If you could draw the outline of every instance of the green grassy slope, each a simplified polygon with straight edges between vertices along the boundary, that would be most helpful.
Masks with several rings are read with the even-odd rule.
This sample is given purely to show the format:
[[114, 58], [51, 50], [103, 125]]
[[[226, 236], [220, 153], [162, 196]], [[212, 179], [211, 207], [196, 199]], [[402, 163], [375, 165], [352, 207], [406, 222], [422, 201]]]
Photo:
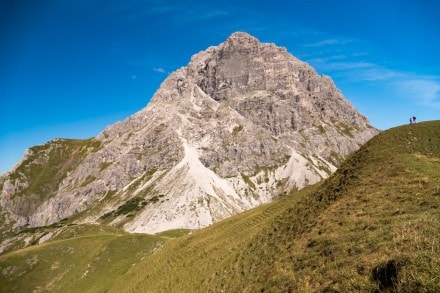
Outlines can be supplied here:
[[395, 289], [402, 292], [440, 292], [440, 120], [395, 128], [379, 134], [346, 161], [335, 174], [324, 182], [221, 222], [187, 236], [169, 239], [169, 235], [180, 236], [180, 233], [166, 233], [162, 236], [132, 235], [105, 228], [95, 227], [87, 232], [67, 232], [52, 241], [0, 256], [0, 292], [18, 291], [25, 292], [51, 290], [69, 292], [77, 291], [100, 292], [228, 292], [343, 292], [385, 290]]
[[135, 234], [129, 234], [112, 228], [78, 225], [63, 230], [54, 240], [38, 245], [32, 246], [0, 256], [0, 292], [45, 292], [49, 291], [66, 292], [85, 292], [89, 291], [100, 292], [107, 290], [116, 276], [124, 274], [133, 265], [141, 260], [163, 244], [164, 240], [158, 236]]
[[440, 290], [440, 230], [440, 121], [395, 128], [380, 134], [347, 160], [335, 174], [321, 185], [315, 186], [268, 205], [263, 206], [188, 236], [169, 243], [148, 259], [136, 265], [125, 275], [115, 282], [114, 291], [125, 289], [131, 291], [146, 292], [185, 291], [214, 292], [299, 291], [369, 291], [396, 287], [409, 292], [423, 289], [432, 292]]

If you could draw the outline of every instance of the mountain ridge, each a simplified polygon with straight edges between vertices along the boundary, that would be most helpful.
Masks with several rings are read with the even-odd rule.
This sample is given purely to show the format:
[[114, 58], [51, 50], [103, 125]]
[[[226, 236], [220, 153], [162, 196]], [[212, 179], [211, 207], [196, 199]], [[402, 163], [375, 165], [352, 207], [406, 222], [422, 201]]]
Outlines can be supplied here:
[[[220, 46], [213, 46], [193, 56], [188, 65], [172, 73], [162, 84], [146, 107], [123, 121], [108, 127], [95, 138], [69, 146], [74, 142], [66, 140], [54, 140], [41, 147], [34, 148], [17, 168], [0, 179], [2, 194], [1, 206], [9, 230], [54, 224], [65, 218], [74, 218], [76, 223], [95, 223], [121, 227], [127, 231], [154, 233], [166, 230], [182, 228], [197, 229], [271, 200], [293, 188], [300, 188], [328, 177], [342, 160], [377, 132], [342, 95], [330, 78], [318, 75], [310, 66], [294, 57], [284, 49], [271, 44], [260, 43], [257, 39], [245, 33], [234, 33]], [[74, 164], [68, 164], [64, 157], [78, 156]]]

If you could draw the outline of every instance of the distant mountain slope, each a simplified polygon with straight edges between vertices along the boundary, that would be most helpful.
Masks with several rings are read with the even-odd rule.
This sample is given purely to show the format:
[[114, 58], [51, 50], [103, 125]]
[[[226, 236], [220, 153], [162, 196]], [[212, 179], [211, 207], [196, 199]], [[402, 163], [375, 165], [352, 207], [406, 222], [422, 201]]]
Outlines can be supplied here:
[[[74, 247], [79, 239], [66, 235], [63, 241], [53, 241], [0, 256], [0, 291], [10, 291], [13, 287], [18, 292], [51, 287], [64, 292], [75, 292], [75, 286], [89, 285], [90, 291], [129, 292], [299, 292], [371, 292], [375, 290], [405, 292], [440, 292], [440, 252], [440, 120], [390, 129], [375, 137], [354, 154], [327, 180], [270, 203], [225, 220], [187, 236], [169, 240], [152, 253], [151, 246], [126, 253], [133, 263], [120, 270], [108, 269], [112, 278], [106, 278], [90, 269], [102, 257], [100, 252], [92, 252], [83, 259], [72, 260], [71, 266], [93, 279], [78, 278], [74, 286], [72, 280], [78, 276], [69, 274], [69, 268], [65, 261], [65, 251], [70, 247]], [[48, 277], [33, 268], [44, 260], [41, 256], [49, 254], [52, 275]], [[124, 253], [125, 245], [119, 245], [116, 256]], [[63, 244], [58, 250], [48, 249]], [[166, 238], [156, 238], [158, 244]], [[121, 241], [128, 236], [121, 236]]]
[[[110, 126], [95, 138], [83, 141], [57, 139], [30, 149], [21, 163], [10, 172], [0, 178], [0, 215], [4, 220], [0, 229], [6, 232], [54, 224], [67, 218], [78, 223], [104, 224], [122, 228], [127, 231], [152, 233], [179, 228], [197, 229], [270, 201], [293, 188], [301, 188], [329, 176], [346, 156], [354, 151], [378, 132], [342, 95], [329, 77], [318, 75], [313, 68], [293, 56], [283, 48], [261, 42], [246, 33], [234, 33], [225, 42], [194, 55], [188, 65], [171, 74], [162, 84], [147, 107], [123, 121]], [[0, 241], [5, 246], [6, 237], [1, 236]]]

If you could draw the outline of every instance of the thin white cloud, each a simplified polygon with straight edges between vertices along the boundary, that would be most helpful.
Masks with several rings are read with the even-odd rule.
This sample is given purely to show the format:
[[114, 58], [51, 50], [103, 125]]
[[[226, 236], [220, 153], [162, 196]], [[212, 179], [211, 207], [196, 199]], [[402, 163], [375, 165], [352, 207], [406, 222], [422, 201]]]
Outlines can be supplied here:
[[375, 65], [371, 63], [367, 62], [323, 62], [320, 66], [321, 71], [322, 70], [329, 71], [346, 71], [358, 69], [367, 69], [372, 70], [370, 69], [375, 68]]
[[384, 66], [371, 62], [361, 61], [348, 61], [348, 55], [345, 60], [342, 55], [334, 55], [330, 57], [310, 59], [309, 62], [319, 70], [328, 74], [337, 74], [341, 77], [352, 82], [368, 82], [378, 84], [391, 92], [397, 96], [405, 99], [414, 101], [417, 105], [436, 108], [440, 109], [440, 77], [434, 76], [429, 76], [412, 72], [388, 68]]
[[327, 64], [331, 61], [336, 60], [342, 60], [346, 59], [347, 56], [345, 55], [334, 55], [332, 56], [325, 57], [319, 58], [314, 58], [309, 60], [310, 63]]
[[362, 81], [380, 81], [393, 79], [400, 78], [404, 78], [408, 74], [403, 72], [395, 70], [388, 69], [371, 63], [371, 65], [369, 68], [365, 68], [356, 72], [355, 75], [356, 78]]
[[326, 39], [321, 41], [313, 43], [305, 44], [304, 47], [320, 47], [332, 45], [338, 45], [347, 43], [353, 41], [349, 39]]
[[368, 55], [368, 53], [366, 52], [357, 52], [350, 54], [354, 57], [359, 57]]
[[225, 11], [221, 10], [213, 10], [215, 11], [210, 11], [200, 15], [200, 18], [207, 20], [219, 17], [224, 17], [229, 15], [229, 13]]
[[420, 104], [426, 106], [432, 107], [440, 109], [440, 80], [430, 77], [419, 77], [409, 77], [400, 81], [396, 81], [396, 86], [401, 92], [415, 100]]
[[216, 9], [216, 6], [208, 3], [201, 3], [198, 5], [189, 6], [186, 2], [172, 1], [149, 1], [148, 6], [142, 1], [116, 1], [116, 4], [113, 4], [115, 10], [119, 12], [120, 16], [120, 21], [125, 21], [132, 22], [147, 19], [154, 17], [160, 16], [167, 19], [171, 22], [181, 25], [191, 23], [203, 21], [208, 21], [215, 18], [222, 17], [226, 17], [230, 15], [228, 11]]
[[154, 70], [152, 71], [156, 71], [154, 72], [165, 74], [166, 72], [166, 70], [160, 67], [156, 67], [152, 69]]
[[426, 76], [415, 73], [384, 68], [378, 65], [371, 64], [371, 67], [363, 68], [354, 68], [345, 72], [350, 79], [363, 82], [370, 82], [374, 83], [383, 82], [387, 83], [392, 92], [397, 96], [413, 101], [418, 105], [436, 108], [440, 109], [440, 78], [432, 76]]
[[350, 61], [350, 56], [339, 54], [341, 55], [332, 55], [328, 57], [314, 58], [307, 61], [319, 70], [328, 74], [333, 72], [345, 76], [349, 79], [355, 81], [374, 81], [385, 80], [387, 79], [401, 77], [405, 75], [404, 73], [388, 69], [372, 62], [361, 60], [356, 60]]

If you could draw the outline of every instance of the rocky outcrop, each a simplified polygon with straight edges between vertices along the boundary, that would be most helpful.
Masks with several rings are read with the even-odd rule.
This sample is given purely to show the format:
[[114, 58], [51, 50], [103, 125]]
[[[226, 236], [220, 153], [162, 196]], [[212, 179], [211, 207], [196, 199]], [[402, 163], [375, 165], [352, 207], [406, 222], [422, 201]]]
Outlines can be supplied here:
[[[71, 147], [68, 140], [54, 140], [35, 150], [15, 169], [0, 178], [2, 191], [1, 210], [11, 227], [47, 225], [75, 215], [75, 222], [100, 223], [123, 227], [126, 231], [151, 233], [178, 228], [199, 228], [269, 201], [292, 188], [301, 188], [327, 177], [345, 157], [378, 132], [341, 94], [329, 77], [318, 75], [313, 68], [289, 54], [285, 49], [271, 44], [264, 44], [246, 33], [235, 33], [220, 45], [194, 55], [188, 65], [171, 74], [154, 95], [147, 107], [125, 120], [108, 127], [92, 141]], [[56, 176], [51, 178], [49, 188], [31, 169], [37, 167], [53, 169]], [[77, 156], [75, 162], [60, 154], [46, 151], [55, 148], [67, 148], [64, 153]], [[36, 198], [31, 207], [27, 202], [32, 198]], [[42, 162], [40, 156], [52, 158]], [[19, 212], [24, 204], [30, 207]], [[53, 163], [55, 153], [59, 162]], [[28, 186], [39, 187], [29, 190]]]

